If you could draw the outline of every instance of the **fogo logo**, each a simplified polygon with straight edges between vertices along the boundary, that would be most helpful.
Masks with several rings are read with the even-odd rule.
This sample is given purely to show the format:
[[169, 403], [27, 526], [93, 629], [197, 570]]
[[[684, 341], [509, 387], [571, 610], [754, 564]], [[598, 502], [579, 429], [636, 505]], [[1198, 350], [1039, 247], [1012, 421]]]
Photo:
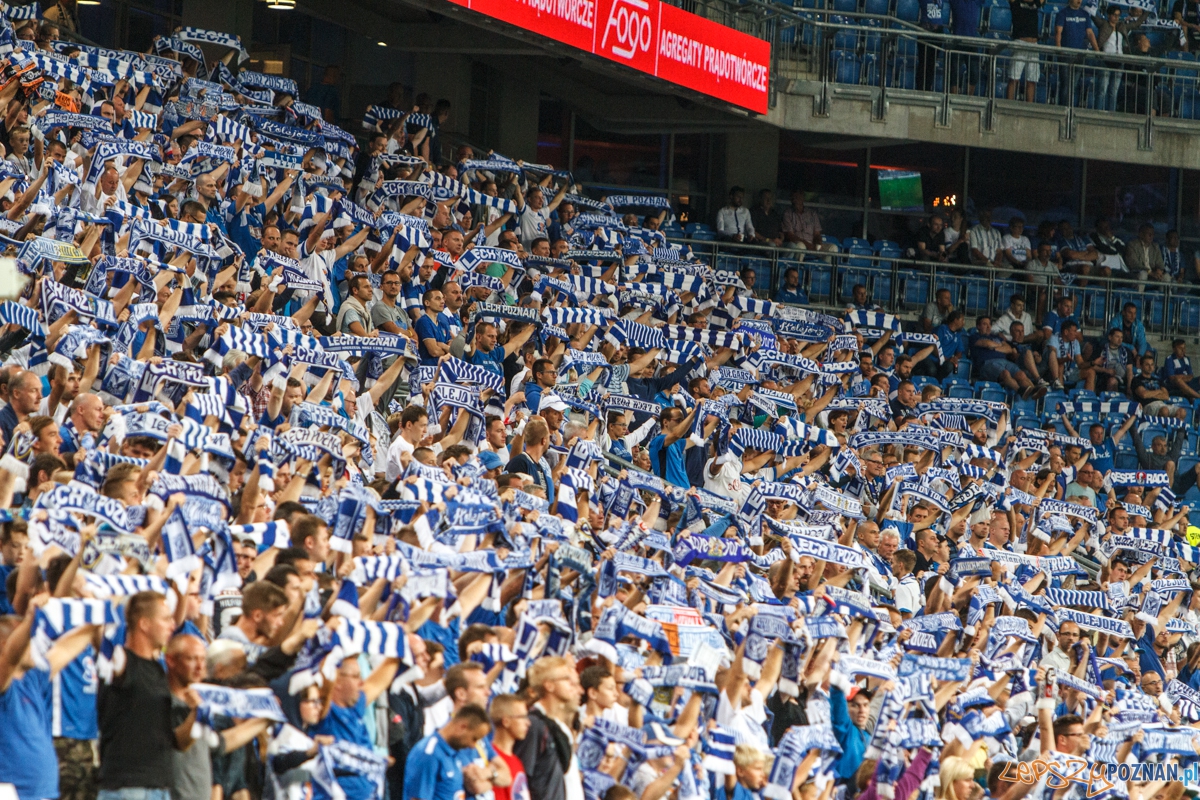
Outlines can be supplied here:
[[639, 54], [649, 52], [653, 41], [653, 23], [651, 18], [650, 3], [645, 0], [614, 0], [610, 8], [600, 49], [607, 49], [615, 56], [629, 61]]

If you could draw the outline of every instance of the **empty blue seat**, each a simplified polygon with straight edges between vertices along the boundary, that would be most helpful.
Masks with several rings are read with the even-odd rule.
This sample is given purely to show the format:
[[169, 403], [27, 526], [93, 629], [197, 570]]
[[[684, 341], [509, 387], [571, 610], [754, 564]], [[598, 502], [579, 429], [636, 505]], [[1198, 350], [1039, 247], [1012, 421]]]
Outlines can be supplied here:
[[865, 0], [863, 9], [864, 13], [882, 16], [888, 16], [890, 10], [889, 6], [890, 4], [889, 0]]
[[911, 381], [915, 387], [919, 392], [925, 386], [931, 384], [936, 385], [937, 383], [936, 379], [922, 375], [913, 375]]
[[1042, 400], [1043, 415], [1058, 414], [1058, 404], [1068, 402], [1068, 397], [1066, 393], [1061, 391], [1053, 391], [1044, 396]]
[[1001, 6], [994, 6], [989, 9], [988, 15], [987, 26], [988, 33], [997, 33], [1010, 34], [1012, 30], [1012, 13], [1010, 8]]
[[971, 360], [966, 358], [960, 358], [955, 375], [965, 380], [969, 380], [972, 366]]
[[904, 304], [910, 307], [922, 307], [930, 300], [930, 280], [929, 275], [905, 269], [901, 274], [904, 286], [903, 296]]
[[993, 389], [989, 388], [981, 391], [978, 398], [985, 401], [1006, 403], [1008, 400], [1008, 394], [1006, 390], [1002, 389]]
[[920, 9], [919, 0], [896, 0], [896, 6], [895, 15], [898, 19], [908, 22], [917, 22], [920, 14]]
[[1200, 300], [1193, 298], [1181, 298], [1173, 301], [1174, 308], [1172, 322], [1175, 329], [1184, 333], [1194, 333], [1200, 330]]
[[1032, 398], [1028, 398], [1016, 397], [1013, 403], [1012, 410], [1012, 416], [1038, 416], [1037, 405], [1037, 401]]
[[964, 382], [951, 386], [946, 390], [946, 394], [951, 398], [974, 399], [974, 393], [969, 384]]
[[855, 54], [846, 50], [834, 50], [831, 56], [834, 81], [840, 83], [857, 84], [859, 80], [860, 60]]
[[830, 298], [832, 286], [832, 267], [822, 262], [806, 263], [810, 298], [814, 300], [821, 300], [826, 301]]
[[1035, 416], [1018, 416], [1013, 423], [1015, 428], [1030, 428], [1035, 429], [1040, 428], [1040, 419]]
[[834, 37], [833, 46], [836, 50], [857, 51], [859, 43], [859, 36], [857, 31], [851, 30], [838, 30]]

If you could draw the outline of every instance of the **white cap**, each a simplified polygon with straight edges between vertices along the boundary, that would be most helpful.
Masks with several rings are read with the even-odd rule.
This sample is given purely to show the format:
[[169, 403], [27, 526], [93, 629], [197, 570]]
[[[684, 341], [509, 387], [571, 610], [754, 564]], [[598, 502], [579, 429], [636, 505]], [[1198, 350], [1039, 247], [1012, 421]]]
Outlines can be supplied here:
[[538, 409], [539, 413], [548, 409], [551, 409], [562, 412], [566, 412], [569, 408], [565, 402], [555, 393], [544, 393], [541, 398]]

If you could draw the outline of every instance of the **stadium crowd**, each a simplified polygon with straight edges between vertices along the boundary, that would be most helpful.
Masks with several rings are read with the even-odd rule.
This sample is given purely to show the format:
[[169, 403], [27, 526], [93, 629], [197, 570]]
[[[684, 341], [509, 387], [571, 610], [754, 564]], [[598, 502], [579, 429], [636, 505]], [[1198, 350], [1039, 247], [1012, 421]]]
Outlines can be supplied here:
[[[22, 800], [327, 800], [623, 800], [1072, 799], [1175, 800], [1195, 788], [1170, 771], [1200, 755], [1200, 550], [1183, 498], [1196, 484], [1191, 402], [1200, 392], [1182, 341], [1159, 370], [1133, 306], [1100, 342], [1082, 343], [1069, 292], [1035, 325], [1019, 297], [963, 341], [964, 317], [942, 293], [908, 326], [855, 290], [854, 305], [837, 316], [771, 300], [662, 235], [668, 200], [647, 194], [586, 198], [564, 170], [461, 149], [454, 163], [438, 164], [447, 105], [370, 106], [361, 144], [281, 78], [238, 68], [247, 55], [235, 36], [187, 27], [155, 40], [154, 53], [101, 50], [57, 40], [51, 23], [20, 39], [5, 20], [0, 212], [14, 298], [0, 303], [0, 514], [0, 796]], [[821, 246], [819, 221], [797, 208], [784, 228], [806, 245]]]

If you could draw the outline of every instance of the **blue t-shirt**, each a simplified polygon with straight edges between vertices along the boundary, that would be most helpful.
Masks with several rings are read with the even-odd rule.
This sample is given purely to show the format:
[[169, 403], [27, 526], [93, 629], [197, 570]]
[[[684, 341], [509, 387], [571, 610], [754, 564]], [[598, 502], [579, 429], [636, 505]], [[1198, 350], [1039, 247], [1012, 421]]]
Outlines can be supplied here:
[[266, 206], [262, 203], [253, 204], [248, 202], [240, 213], [235, 213], [230, 222], [230, 236], [244, 251], [247, 264], [254, 260], [261, 248], [262, 227], [266, 213]]
[[774, 300], [779, 303], [800, 304], [807, 304], [810, 300], [799, 286], [794, 291], [786, 288], [782, 288], [777, 292]]
[[944, 22], [941, 0], [925, 0], [920, 5], [920, 15], [919, 22], [922, 27], [933, 28], [940, 28]]
[[52, 680], [52, 736], [78, 740], [90, 740], [98, 737], [96, 701], [98, 685], [94, 649], [89, 645], [82, 654], [60, 671]]
[[689, 486], [683, 457], [687, 442], [686, 438], [680, 438], [670, 445], [666, 446], [666, 452], [662, 453], [665, 442], [665, 434], [660, 434], [651, 441], [649, 448], [649, 452], [652, 468], [655, 473], [670, 483], [685, 488]]
[[406, 761], [403, 797], [409, 800], [416, 798], [423, 800], [463, 800], [464, 794], [462, 767], [470, 764], [476, 758], [476, 751], [472, 748], [457, 750], [453, 748], [436, 731], [417, 743], [409, 753]]
[[1161, 374], [1164, 379], [1177, 375], [1192, 376], [1193, 372], [1189, 357], [1173, 357], [1168, 358], [1161, 369]]
[[1042, 328], [1049, 328], [1053, 334], [1058, 334], [1061, 329], [1062, 323], [1068, 320], [1078, 322], [1073, 315], [1063, 318], [1058, 315], [1056, 311], [1049, 311], [1043, 316]]
[[983, 6], [982, 0], [950, 0], [952, 15], [952, 35], [967, 36], [978, 36]]
[[505, 354], [504, 348], [499, 345], [495, 345], [490, 352], [484, 352], [478, 349], [474, 350], [469, 360], [473, 364], [482, 367], [499, 375], [503, 376], [503, 361]]
[[451, 621], [449, 626], [443, 626], [431, 620], [426, 622], [418, 629], [417, 634], [422, 639], [434, 641], [442, 645], [444, 649], [444, 662], [447, 668], [460, 662], [458, 643], [460, 635], [460, 616], [456, 616]]
[[999, 336], [994, 334], [984, 335], [977, 333], [971, 337], [971, 356], [974, 362], [981, 363], [992, 360], [998, 359], [1002, 360], [1008, 358], [1005, 354], [999, 350], [986, 348], [979, 346], [979, 342], [984, 341], [989, 341], [1002, 343], [1003, 339]]
[[1076, 49], [1084, 49], [1088, 48], [1087, 32], [1092, 26], [1091, 18], [1083, 8], [1073, 9], [1068, 6], [1061, 9], [1056, 17], [1055, 28], [1062, 27], [1061, 46], [1065, 48]]
[[1140, 669], [1143, 675], [1152, 671], [1157, 673], [1166, 682], [1165, 672], [1160, 658], [1154, 650], [1155, 631], [1153, 625], [1146, 624], [1143, 634], [1136, 643], [1136, 649], [1139, 654]]
[[1114, 468], [1115, 444], [1111, 436], [1107, 436], [1101, 445], [1093, 445], [1093, 453], [1089, 461], [1095, 469], [1102, 474], [1106, 473]]
[[418, 346], [421, 366], [436, 366], [438, 362], [438, 357], [430, 354], [424, 343], [426, 339], [431, 339], [444, 344], [448, 344], [452, 338], [450, 330], [443, 319], [439, 319], [436, 323], [425, 313], [416, 322], [414, 327], [418, 338]]
[[965, 351], [962, 339], [957, 332], [953, 331], [945, 324], [941, 324], [935, 328], [934, 333], [938, 338], [940, 343], [943, 357], [948, 359], [956, 355], [962, 356]]
[[49, 672], [33, 668], [11, 683], [7, 691], [0, 695], [0, 726], [6, 733], [0, 737], [0, 765], [3, 765], [4, 782], [14, 784], [19, 800], [42, 800], [59, 797], [58, 763], [51, 732], [51, 689]]
[[[360, 692], [357, 702], [353, 707], [344, 708], [333, 702], [330, 706], [329, 714], [313, 728], [313, 735], [331, 735], [337, 740], [349, 742], [373, 749], [374, 743], [364, 723], [364, 717], [367, 707], [365, 694]], [[376, 795], [376, 784], [365, 775], [357, 774], [337, 774], [337, 782], [344, 792], [347, 800], [369, 800]], [[317, 800], [330, 800], [330, 796], [322, 790], [317, 782], [313, 782], [313, 797]]]

